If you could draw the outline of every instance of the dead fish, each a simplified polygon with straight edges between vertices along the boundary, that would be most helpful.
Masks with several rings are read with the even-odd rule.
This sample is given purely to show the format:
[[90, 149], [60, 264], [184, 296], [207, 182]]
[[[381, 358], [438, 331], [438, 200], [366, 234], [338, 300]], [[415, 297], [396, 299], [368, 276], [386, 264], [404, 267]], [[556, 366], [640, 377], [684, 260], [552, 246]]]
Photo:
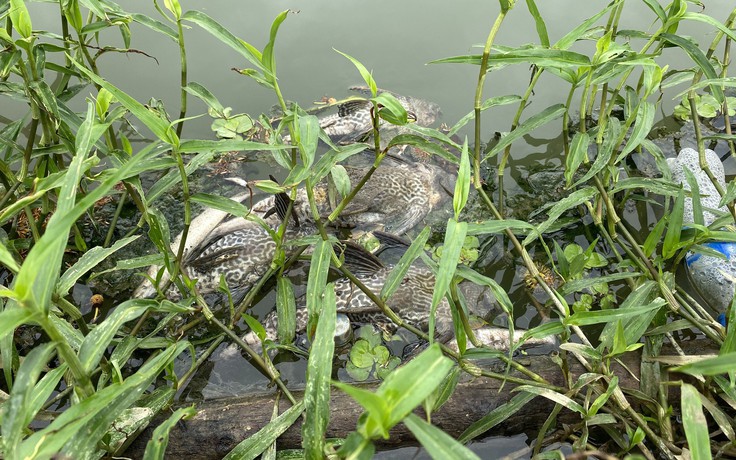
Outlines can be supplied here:
[[[270, 232], [259, 223], [244, 219], [232, 219], [221, 223], [226, 213], [214, 212], [207, 210], [193, 220], [191, 227], [195, 232], [196, 238], [188, 238], [183, 260], [183, 269], [190, 278], [197, 280], [197, 289], [202, 294], [216, 292], [219, 288], [222, 277], [235, 298], [239, 297], [249, 290], [267, 271], [273, 259], [276, 244]], [[285, 217], [290, 200], [284, 192], [276, 196], [268, 210], [261, 204], [256, 212], [263, 218], [272, 231], [276, 230]], [[300, 224], [297, 218], [292, 216], [284, 237], [288, 240], [302, 237], [315, 232], [314, 227]], [[149, 279], [145, 279], [134, 292], [134, 296], [138, 298], [152, 297], [157, 293]], [[172, 285], [166, 292], [167, 299], [175, 300], [181, 297], [178, 289]], [[148, 274], [154, 277], [159, 267], [151, 267]], [[168, 280], [168, 273], [165, 273], [161, 285]], [[175, 252], [179, 245], [171, 245]]]
[[[429, 327], [429, 318], [435, 281], [435, 277], [431, 270], [420, 263], [416, 263], [411, 266], [398, 287], [387, 302], [394, 312], [408, 324], [426, 332]], [[346, 315], [351, 322], [376, 324], [382, 329], [390, 333], [396, 331], [396, 325], [387, 318], [376, 304], [356, 285], [347, 278], [341, 278], [335, 281], [336, 308], [337, 313]], [[394, 266], [385, 265], [375, 256], [356, 244], [347, 242], [344, 247], [345, 263], [360, 282], [372, 292], [379, 296]], [[449, 303], [443, 298], [436, 310], [435, 323], [435, 331], [439, 341], [448, 341], [452, 335], [453, 325]], [[271, 312], [263, 321], [267, 339], [277, 340], [278, 319], [276, 312]], [[296, 323], [297, 334], [303, 334], [306, 329], [308, 316], [306, 306], [301, 299], [297, 306]], [[244, 337], [244, 341], [255, 348], [261, 348], [261, 342], [255, 333], [251, 332]]]
[[[407, 233], [423, 220], [431, 212], [440, 209], [451, 198], [456, 175], [432, 164], [414, 163], [406, 162], [394, 157], [387, 157], [346, 207], [342, 211], [337, 222], [338, 226], [357, 227], [366, 230], [377, 229], [401, 235]], [[328, 185], [326, 181], [315, 186], [314, 193], [319, 213], [322, 218], [329, 217], [340, 198], [330, 201]], [[306, 190], [302, 188], [297, 193], [294, 205], [294, 212], [302, 221], [313, 221]], [[344, 166], [353, 187], [368, 173], [368, 168]], [[261, 209], [272, 206], [274, 198], [270, 197], [260, 203]]]
[[[319, 125], [333, 141], [342, 144], [348, 144], [356, 142], [370, 133], [373, 129], [372, 111], [373, 105], [369, 100], [354, 100], [338, 105], [338, 113], [319, 118]], [[378, 93], [389, 93], [395, 97], [407, 112], [409, 120], [425, 127], [434, 124], [439, 117], [441, 112], [437, 104], [417, 98], [404, 96], [388, 91], [379, 89]], [[369, 88], [362, 86], [354, 86], [349, 89], [360, 93], [366, 97], [371, 97], [371, 92]], [[290, 142], [290, 136], [283, 136], [285, 142]]]

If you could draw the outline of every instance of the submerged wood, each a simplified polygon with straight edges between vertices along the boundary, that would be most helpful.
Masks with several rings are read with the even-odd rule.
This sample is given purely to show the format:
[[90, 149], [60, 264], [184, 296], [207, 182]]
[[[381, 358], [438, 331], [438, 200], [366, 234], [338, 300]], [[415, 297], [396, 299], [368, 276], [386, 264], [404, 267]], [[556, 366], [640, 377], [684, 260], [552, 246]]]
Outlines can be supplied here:
[[[179, 423], [171, 432], [165, 458], [220, 459], [242, 440], [251, 436], [270, 422], [275, 398], [274, 392], [206, 401], [197, 404], [198, 413], [193, 419]], [[472, 424], [517, 394], [512, 391], [517, 385], [485, 377], [479, 377], [471, 380], [460, 382], [451, 398], [437, 411], [432, 414], [432, 423], [456, 438]], [[553, 407], [553, 403], [543, 397], [538, 397], [485, 435], [508, 436], [536, 431], [541, 427]], [[330, 438], [342, 438], [355, 430], [358, 418], [364, 410], [349, 396], [333, 388], [330, 404], [331, 414], [326, 436]], [[565, 386], [563, 375], [553, 355], [517, 357], [516, 361], [554, 385]], [[612, 367], [622, 388], [639, 389], [641, 351], [636, 351], [623, 356], [621, 360], [629, 371], [617, 364]], [[376, 442], [381, 449], [417, 444], [414, 437], [402, 423], [391, 430], [390, 439]], [[152, 423], [131, 446], [125, 454], [131, 458], [141, 458], [155, 426], [169, 415], [164, 414]], [[278, 439], [278, 449], [301, 448], [301, 418]], [[710, 341], [703, 339], [679, 343], [687, 355], [717, 354], [717, 347]], [[581, 420], [578, 414], [563, 410], [558, 417], [558, 423], [574, 423]], [[574, 379], [586, 370], [571, 356], [567, 364]], [[660, 356], [676, 355], [672, 348], [664, 346]], [[282, 412], [289, 408], [289, 402], [281, 398], [280, 408]], [[363, 385], [366, 390], [375, 390], [379, 382]], [[493, 365], [494, 372], [504, 372], [503, 368]], [[523, 377], [519, 372], [509, 372], [512, 377]], [[299, 399], [303, 393], [295, 390], [293, 395]], [[423, 416], [423, 410], [417, 409], [417, 414]]]

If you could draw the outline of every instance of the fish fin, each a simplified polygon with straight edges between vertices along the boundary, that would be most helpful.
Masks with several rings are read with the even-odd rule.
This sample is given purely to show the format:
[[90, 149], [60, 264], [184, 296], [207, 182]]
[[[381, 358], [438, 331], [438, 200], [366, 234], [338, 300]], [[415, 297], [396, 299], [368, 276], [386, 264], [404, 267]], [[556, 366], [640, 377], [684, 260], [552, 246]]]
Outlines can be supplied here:
[[416, 226], [428, 213], [428, 209], [423, 209], [418, 206], [410, 206], [407, 210], [402, 220], [397, 222], [396, 224], [390, 227], [386, 227], [386, 230], [390, 233], [400, 235], [404, 234]]
[[347, 117], [352, 115], [358, 112], [363, 111], [369, 110], [372, 105], [369, 101], [361, 100], [354, 101], [349, 101], [339, 105], [338, 108], [338, 117]]
[[[281, 221], [284, 221], [287, 215], [289, 205], [293, 202], [289, 196], [289, 195], [284, 192], [281, 192], [275, 195], [275, 203], [274, 208], [268, 210], [264, 216], [264, 218], [271, 215], [275, 212], [278, 216]], [[298, 228], [300, 225], [297, 215], [292, 208], [291, 216], [293, 219], [296, 227]], [[278, 183], [278, 181], [271, 175], [268, 177], [273, 181]]]
[[376, 256], [369, 252], [361, 246], [352, 242], [344, 242], [343, 249], [344, 263], [349, 270], [355, 274], [359, 273], [364, 274], [371, 274], [384, 268], [384, 265]]
[[391, 248], [401, 248], [408, 249], [411, 244], [411, 241], [398, 235], [391, 233], [376, 230], [372, 232], [374, 236], [378, 239], [382, 246], [385, 246]]

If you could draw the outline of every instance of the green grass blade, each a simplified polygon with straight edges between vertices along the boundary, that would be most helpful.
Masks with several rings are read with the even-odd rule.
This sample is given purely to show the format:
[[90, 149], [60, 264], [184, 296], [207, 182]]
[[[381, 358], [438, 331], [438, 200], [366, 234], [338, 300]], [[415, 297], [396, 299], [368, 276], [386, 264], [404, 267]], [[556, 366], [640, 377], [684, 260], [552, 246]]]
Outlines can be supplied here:
[[467, 223], [449, 219], [445, 235], [444, 244], [435, 283], [432, 300], [432, 305], [429, 326], [429, 335], [430, 341], [434, 339], [435, 320], [434, 320], [437, 307], [445, 295], [455, 274], [460, 258], [460, 254], [465, 240], [467, 229]]
[[224, 115], [225, 109], [223, 105], [219, 101], [207, 88], [196, 82], [190, 82], [184, 89], [184, 90], [200, 99], [206, 103], [208, 107], [215, 111], [219, 115]]
[[289, 344], [293, 342], [296, 331], [296, 305], [294, 292], [292, 284], [289, 278], [280, 275], [277, 279], [277, 303], [276, 303], [278, 319], [278, 339], [280, 344]]
[[193, 406], [191, 407], [181, 408], [176, 411], [165, 421], [156, 427], [149, 441], [146, 446], [143, 459], [146, 460], [163, 460], [166, 449], [169, 439], [169, 431], [173, 428], [183, 419], [192, 418], [197, 412]]
[[[172, 187], [181, 181], [181, 173], [176, 169], [170, 171], [153, 185], [146, 195], [146, 203], [149, 207], [160, 195], [167, 192]], [[187, 176], [191, 174], [204, 164], [208, 163], [216, 154], [213, 150], [205, 150], [204, 152], [193, 157], [185, 167], [185, 171]]]
[[563, 50], [567, 49], [571, 46], [584, 35], [585, 35], [595, 22], [596, 22], [612, 8], [616, 5], [612, 3], [607, 6], [591, 17], [585, 20], [555, 43], [552, 47]]
[[14, 28], [20, 33], [23, 38], [29, 38], [32, 34], [32, 24], [30, 15], [23, 0], [10, 0], [10, 4], [9, 17]]
[[460, 214], [466, 205], [469, 194], [470, 184], [471, 180], [469, 154], [468, 152], [467, 137], [466, 137], [461, 150], [460, 166], [459, 168], [453, 196], [453, 208], [455, 215], [455, 220], [458, 220]]
[[141, 14], [135, 13], [130, 15], [131, 19], [136, 22], [154, 31], [162, 34], [166, 36], [172, 40], [176, 43], [178, 43], [178, 35], [176, 31], [169, 26], [148, 16]]
[[627, 142], [625, 147], [615, 160], [617, 164], [623, 160], [626, 156], [640, 145], [643, 139], [647, 137], [654, 123], [655, 107], [654, 103], [642, 102], [637, 111], [636, 119], [632, 133]]
[[[693, 42], [681, 36], [667, 33], [664, 33], [660, 36], [665, 40], [683, 49], [698, 66], [702, 71], [706, 78], [710, 79], [714, 79], [718, 78], [717, 73], [701, 49]], [[712, 94], [720, 104], [725, 100], [725, 98], [722, 87], [714, 84], [710, 86]]]
[[435, 343], [409, 362], [388, 375], [376, 392], [387, 404], [388, 415], [386, 425], [389, 429], [401, 421], [437, 388], [454, 365], [453, 361], [443, 355], [438, 344]]
[[85, 273], [94, 268], [107, 257], [123, 247], [139, 238], [139, 236], [131, 236], [133, 237], [124, 238], [117, 241], [109, 248], [95, 247], [89, 250], [71, 267], [63, 273], [56, 287], [56, 293], [61, 296], [65, 296], [74, 285]]
[[408, 115], [406, 110], [396, 97], [387, 92], [383, 92], [370, 99], [375, 105], [379, 107], [379, 115], [384, 119], [395, 125], [405, 125], [408, 121]]
[[312, 316], [319, 315], [322, 302], [322, 297], [327, 280], [332, 252], [332, 248], [330, 243], [321, 239], [315, 246], [311, 259], [308, 279], [307, 282], [306, 305], [310, 316], [310, 322]]
[[410, 414], [404, 419], [404, 423], [424, 447], [432, 458], [436, 460], [455, 459], [473, 460], [474, 459], [481, 460], [478, 456], [469, 449], [461, 444], [446, 433], [440, 429], [428, 423], [424, 420], [414, 414]]
[[581, 326], [588, 325], [614, 322], [619, 319], [626, 319], [639, 321], [643, 314], [654, 311], [655, 312], [665, 305], [664, 299], [658, 298], [648, 304], [633, 308], [626, 309], [622, 308], [608, 310], [582, 311], [575, 313], [564, 320], [564, 324], [569, 325]]
[[[319, 318], [307, 365], [307, 381], [304, 396], [304, 404], [306, 415], [302, 429], [302, 444], [307, 459], [318, 460], [324, 458], [325, 435], [330, 413], [330, 383], [335, 343], [334, 338], [336, 315], [336, 302], [334, 288], [335, 284], [331, 283], [319, 291], [320, 299]], [[330, 244], [325, 242], [328, 256], [331, 250]]]
[[273, 22], [270, 30], [269, 41], [264, 48], [263, 55], [262, 53], [261, 61], [267, 72], [271, 72], [269, 76], [267, 73], [268, 80], [275, 84], [275, 73], [276, 75], [275, 65], [274, 48], [278, 30], [283, 22], [286, 18], [290, 10], [285, 10], [278, 14]]
[[24, 431], [35, 415], [31, 402], [39, 376], [47, 364], [55, 350], [54, 343], [47, 343], [37, 346], [27, 354], [19, 368], [9, 398], [2, 406], [2, 441], [6, 448], [5, 453], [9, 454], [10, 458], [20, 458], [20, 456], [13, 457], [14, 447], [20, 444], [23, 437]]
[[482, 275], [476, 271], [466, 266], [461, 265], [457, 267], [456, 274], [476, 284], [483, 286], [488, 286], [493, 294], [496, 300], [506, 313], [511, 314], [513, 313], [513, 305], [506, 291], [492, 278]]
[[[399, 134], [391, 139], [387, 147], [391, 147], [395, 145], [413, 145], [418, 147], [422, 150], [445, 159], [453, 163], [457, 164], [458, 160], [456, 156], [448, 151], [440, 145], [430, 141], [420, 136], [412, 134]], [[416, 126], [412, 125], [406, 125], [411, 129], [416, 129]]]
[[533, 225], [525, 221], [510, 219], [506, 219], [502, 220], [493, 220], [478, 222], [468, 222], [467, 236], [476, 235], [498, 234], [502, 233], [507, 229], [515, 232], [522, 233], [536, 232], [536, 227]]
[[573, 177], [582, 163], [588, 161], [588, 149], [590, 141], [590, 138], [588, 134], [584, 132], [579, 132], [574, 135], [571, 143], [570, 154], [565, 159], [565, 181], [568, 187], [571, 186]]
[[702, 409], [700, 394], [696, 388], [689, 384], [683, 383], [681, 387], [681, 404], [683, 421], [683, 425], [688, 443], [691, 458], [694, 460], [700, 460], [711, 459], [710, 439], [708, 431], [708, 424]]
[[269, 71], [264, 66], [262, 62], [262, 54], [253, 46], [238, 38], [212, 18], [206, 14], [199, 11], [192, 10], [187, 12], [182, 16], [182, 20], [190, 21], [198, 25], [210, 33], [216, 38], [243, 56], [251, 64], [268, 75]]
[[92, 134], [95, 123], [94, 105], [89, 102], [87, 116], [77, 135], [77, 143], [78, 149], [67, 170], [62, 182], [57, 202], [57, 208], [49, 221], [44, 234], [34, 246], [29, 253], [16, 277], [13, 287], [18, 296], [19, 301], [24, 307], [37, 311], [48, 312], [52, 292], [60, 273], [61, 263], [69, 232], [78, 215], [70, 213], [75, 202], [79, 183], [83, 174], [91, 166], [85, 161], [90, 146], [94, 141]]
[[680, 236], [682, 232], [684, 209], [685, 192], [681, 189], [678, 194], [677, 199], [675, 200], [673, 208], [667, 219], [668, 223], [662, 247], [662, 256], [667, 259], [675, 255], [680, 246]]
[[579, 292], [595, 285], [596, 284], [605, 282], [608, 283], [641, 276], [642, 274], [638, 272], [625, 272], [621, 273], [616, 273], [609, 275], [589, 278], [577, 279], [567, 282], [558, 290], [563, 295], [567, 295], [575, 292]]
[[413, 262], [424, 249], [424, 246], [430, 235], [431, 231], [430, 227], [425, 227], [415, 239], [388, 276], [380, 294], [381, 299], [387, 301], [400, 285]]
[[176, 357], [189, 346], [188, 342], [182, 341], [168, 348], [145, 364], [139, 371], [129, 377], [121, 384], [114, 384], [100, 390], [88, 398], [64, 411], [47, 427], [34, 433], [20, 444], [17, 450], [18, 455], [27, 458], [34, 456], [45, 459], [60, 451], [71, 454], [78, 458], [88, 455], [97, 450], [97, 444], [118, 414], [135, 402], [166, 365], [170, 365]]
[[274, 443], [279, 436], [289, 428], [304, 411], [304, 402], [302, 401], [290, 408], [256, 433], [251, 436], [239, 444], [225, 456], [223, 460], [249, 460], [254, 459], [263, 453], [270, 445]]
[[550, 45], [549, 37], [546, 25], [534, 1], [535, 0], [526, 0], [527, 7], [531, 16], [535, 19], [535, 24], [538, 36], [540, 40], [540, 44], [545, 47], [549, 47]]
[[484, 156], [483, 161], [486, 161], [500, 152], [513, 142], [525, 136], [537, 128], [563, 115], [566, 110], [565, 106], [561, 104], [556, 104], [545, 109], [541, 112], [532, 116], [507, 135], [506, 135]]
[[561, 405], [574, 412], [577, 412], [584, 416], [586, 413], [585, 409], [579, 404], [567, 396], [565, 395], [549, 389], [527, 385], [522, 385], [516, 388], [512, 391], [521, 391], [544, 397], [556, 403]]
[[714, 18], [705, 14], [696, 12], [685, 12], [682, 16], [682, 20], [692, 20], [705, 23], [710, 25], [716, 28], [721, 32], [726, 35], [732, 40], [736, 40], [736, 32], [735, 32], [727, 27], [721, 22]]
[[159, 307], [159, 311], [164, 309], [155, 300], [134, 299], [122, 303], [116, 307], [112, 313], [100, 324], [95, 327], [85, 338], [81, 345], [78, 355], [80, 361], [87, 372], [91, 372], [97, 365], [101, 357], [109, 345], [112, 339], [123, 324], [138, 317], [150, 308], [154, 308]]
[[300, 133], [299, 146], [299, 150], [301, 157], [302, 163], [305, 168], [310, 168], [314, 161], [319, 141], [320, 126], [318, 118], [312, 115], [308, 115], [299, 118], [299, 129]]
[[371, 89], [371, 93], [374, 98], [377, 94], [377, 85], [375, 81], [372, 76], [372, 74], [361, 62], [345, 53], [344, 53], [336, 49], [334, 50], [351, 61], [358, 70], [367, 85]]
[[464, 444], [486, 432], [501, 423], [509, 417], [517, 412], [529, 402], [537, 396], [533, 394], [524, 392], [516, 395], [506, 403], [494, 409], [487, 415], [472, 424], [462, 433], [458, 439], [459, 442]]
[[32, 318], [36, 315], [31, 310], [18, 307], [16, 303], [10, 300], [6, 306], [4, 311], [0, 312], [0, 338], [4, 337], [8, 334], [15, 330], [15, 328], [22, 324], [32, 323]]
[[362, 424], [361, 431], [365, 431], [369, 438], [379, 437], [387, 438], [389, 435], [389, 427], [384, 424], [388, 419], [389, 410], [386, 401], [379, 395], [364, 389], [341, 382], [335, 381], [333, 385], [350, 396], [364, 408], [367, 414], [367, 420]]
[[704, 376], [709, 375], [715, 375], [733, 372], [736, 365], [736, 352], [724, 353], [714, 358], [703, 359], [698, 361], [674, 368], [673, 371], [678, 372]]
[[168, 121], [157, 115], [135, 99], [102, 78], [92, 72], [76, 61], [70, 56], [68, 56], [72, 63], [88, 78], [95, 83], [104, 88], [108, 91], [137, 118], [148, 127], [157, 138], [174, 146], [178, 146], [179, 140], [174, 130], [170, 125]]
[[526, 246], [536, 239], [538, 234], [542, 234], [557, 221], [560, 216], [567, 211], [594, 198], [598, 192], [594, 187], [587, 186], [579, 189], [559, 201], [547, 211], [548, 219], [537, 226], [537, 234], [533, 234], [526, 237], [522, 244]]
[[32, 394], [28, 402], [29, 408], [29, 413], [34, 414], [41, 410], [42, 407], [58, 387], [58, 383], [67, 371], [68, 367], [65, 362], [58, 367], [46, 373], [35, 386]]
[[[504, 96], [492, 97], [483, 102], [481, 106], [481, 112], [495, 106], [505, 105], [520, 101], [521, 97], [517, 95], [508, 95]], [[471, 120], [475, 119], [475, 112], [471, 111], [460, 119], [447, 133], [450, 137], [455, 134]]]

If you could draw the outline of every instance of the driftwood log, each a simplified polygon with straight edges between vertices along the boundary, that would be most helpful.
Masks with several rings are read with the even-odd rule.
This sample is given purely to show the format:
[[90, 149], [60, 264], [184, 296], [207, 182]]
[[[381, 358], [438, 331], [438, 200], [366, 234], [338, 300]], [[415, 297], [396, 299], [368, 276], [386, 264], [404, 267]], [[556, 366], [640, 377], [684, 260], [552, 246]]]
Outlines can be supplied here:
[[[197, 405], [198, 413], [193, 419], [181, 423], [171, 431], [166, 458], [209, 459], [221, 458], [241, 441], [257, 432], [271, 420], [275, 397], [273, 393], [205, 401]], [[507, 401], [517, 393], [511, 391], [516, 385], [485, 377], [480, 377], [459, 383], [453, 395], [440, 410], [432, 414], [432, 423], [456, 438], [473, 423]], [[554, 404], [542, 397], [537, 397], [489, 433], [495, 435], [513, 435], [537, 430], [542, 426]], [[326, 437], [342, 438], [355, 429], [358, 418], [363, 410], [351, 397], [333, 388], [330, 401], [331, 415]], [[565, 386], [560, 368], [551, 355], [525, 356], [517, 360], [528, 369], [544, 378], [553, 385]], [[631, 373], [619, 365], [614, 368], [621, 387], [639, 389], [638, 378], [641, 360], [641, 352], [632, 352], [624, 356], [621, 360]], [[393, 429], [389, 440], [381, 441], [379, 447], [387, 448], [416, 443], [411, 433], [402, 423]], [[155, 426], [163, 420], [167, 414], [163, 414], [161, 418], [153, 422], [130, 447], [125, 454], [131, 458], [142, 458], [143, 452]], [[278, 439], [278, 446], [282, 449], [301, 447], [301, 418]], [[696, 340], [680, 344], [687, 355], [717, 354], [717, 348], [708, 340]], [[568, 361], [570, 371], [575, 378], [586, 370], [571, 356]], [[558, 417], [558, 422], [575, 422], [580, 420], [577, 414], [563, 410]], [[672, 348], [664, 347], [660, 355], [674, 355]], [[281, 397], [281, 412], [289, 407], [288, 401]], [[302, 392], [294, 391], [294, 396], [300, 399]], [[523, 377], [517, 372], [510, 372], [512, 376]]]

